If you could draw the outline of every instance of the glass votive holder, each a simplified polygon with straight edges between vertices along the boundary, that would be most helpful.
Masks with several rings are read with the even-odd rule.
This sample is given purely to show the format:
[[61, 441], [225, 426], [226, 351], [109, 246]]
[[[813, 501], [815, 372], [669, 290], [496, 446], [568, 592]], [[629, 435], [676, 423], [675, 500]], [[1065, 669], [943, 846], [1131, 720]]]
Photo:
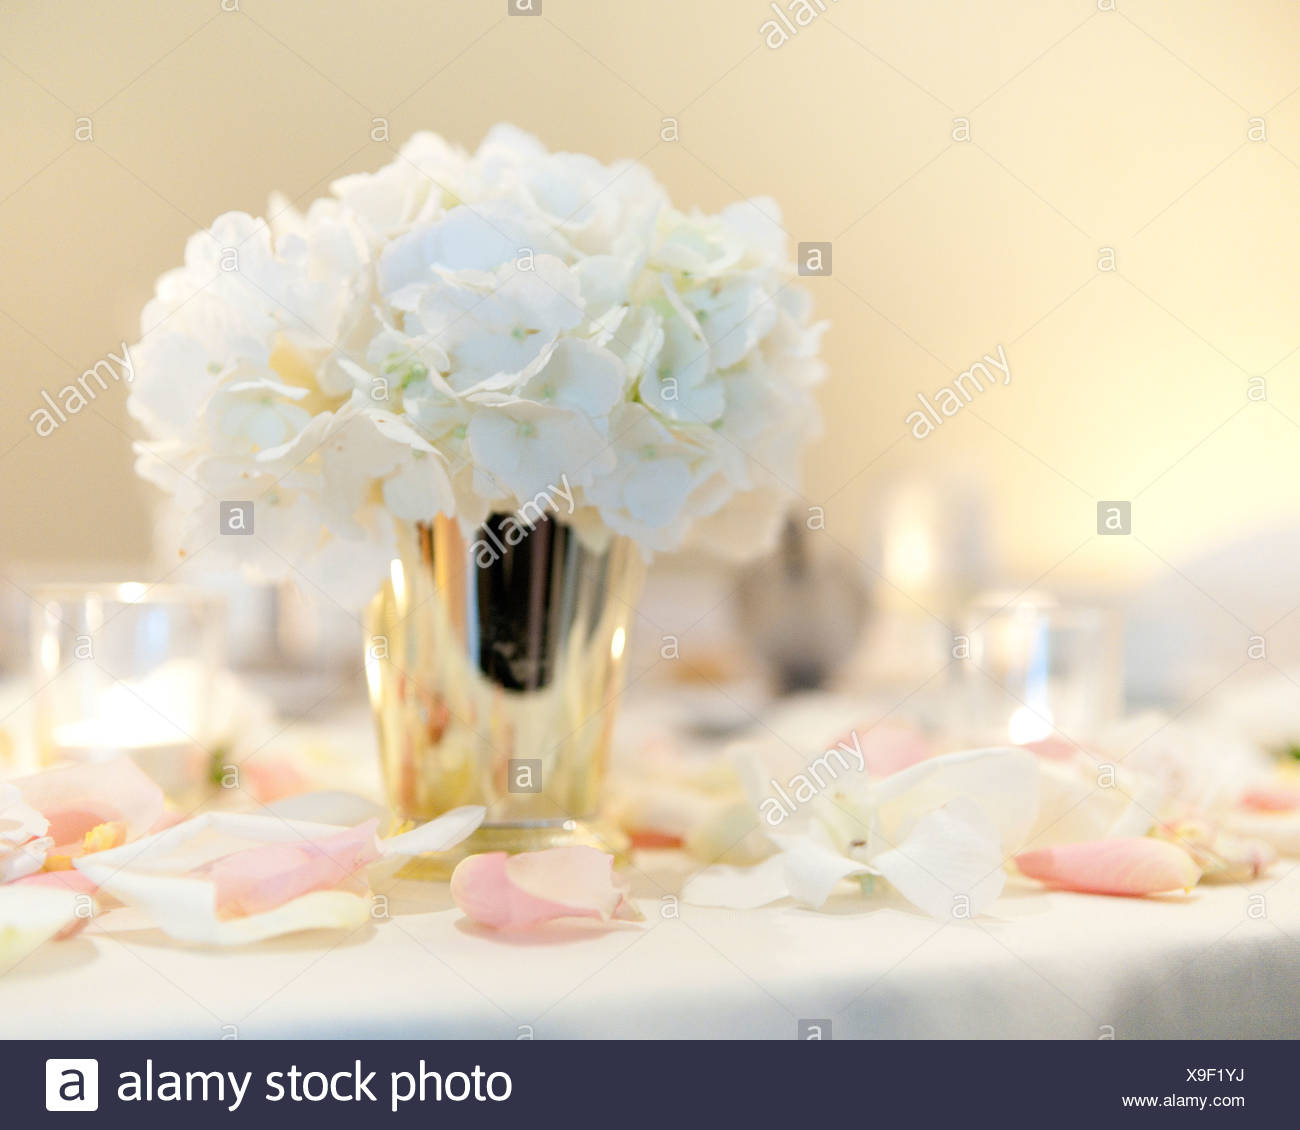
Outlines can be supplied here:
[[1100, 608], [1064, 605], [1042, 593], [987, 593], [976, 598], [966, 608], [952, 647], [962, 691], [955, 700], [961, 714], [953, 723], [980, 743], [1029, 744], [1053, 739], [1070, 743], [1084, 740], [1117, 718], [1122, 704], [1122, 639], [1117, 615]]
[[213, 724], [207, 705], [221, 657], [222, 631], [219, 600], [209, 594], [178, 586], [127, 583], [42, 586], [32, 593], [36, 602], [32, 625], [35, 743], [41, 763], [47, 766], [128, 756], [158, 783], [170, 800], [183, 805], [198, 803], [208, 788], [210, 754], [204, 741]]

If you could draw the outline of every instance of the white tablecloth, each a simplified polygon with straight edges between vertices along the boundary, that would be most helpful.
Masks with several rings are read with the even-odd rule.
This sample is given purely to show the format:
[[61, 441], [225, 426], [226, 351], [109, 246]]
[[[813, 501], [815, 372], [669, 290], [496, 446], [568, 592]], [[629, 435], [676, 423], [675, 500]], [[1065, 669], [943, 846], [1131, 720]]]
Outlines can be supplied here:
[[[864, 899], [848, 884], [820, 913], [785, 905], [744, 912], [681, 905], [672, 900], [692, 864], [674, 852], [641, 852], [628, 872], [645, 924], [559, 923], [529, 937], [504, 937], [469, 926], [450, 901], [447, 885], [396, 880], [387, 891], [390, 916], [349, 935], [303, 935], [234, 950], [202, 950], [171, 941], [134, 910], [122, 907], [100, 916], [78, 938], [49, 944], [0, 978], [0, 1036], [7, 1037], [461, 1037], [514, 1038], [531, 1028], [535, 1037], [794, 1037], [799, 1019], [831, 1019], [833, 1037], [1187, 1037], [1300, 1037], [1300, 860], [1280, 860], [1270, 877], [1245, 886], [1199, 887], [1190, 896], [1130, 900], [1043, 891], [1014, 878], [991, 914], [973, 922], [942, 926], [887, 895]], [[373, 776], [373, 731], [363, 702], [314, 723]], [[672, 732], [675, 698], [628, 704], [622, 722], [640, 741], [656, 726]], [[769, 727], [832, 732], [842, 723], [823, 704], [815, 727], [802, 715], [768, 719]], [[307, 737], [295, 726], [285, 740]]]
[[[446, 885], [396, 881], [389, 890], [391, 917], [346, 936], [323, 934], [282, 939], [243, 950], [203, 951], [170, 941], [130, 910], [113, 911], [74, 940], [47, 945], [0, 980], [0, 1035], [7, 1037], [519, 1037], [794, 1037], [798, 1019], [831, 1019], [833, 1037], [1300, 1037], [1300, 870], [1284, 861], [1273, 879], [1160, 900], [1102, 898], [1010, 887], [991, 917], [944, 927], [900, 905], [838, 894], [822, 913], [784, 906], [744, 912], [678, 906], [663, 899], [679, 885], [683, 866], [673, 853], [642, 853], [633, 876], [645, 924], [559, 923], [531, 937], [503, 937], [469, 926], [450, 903]], [[1248, 916], [1250, 893], [1263, 894], [1266, 918]]]

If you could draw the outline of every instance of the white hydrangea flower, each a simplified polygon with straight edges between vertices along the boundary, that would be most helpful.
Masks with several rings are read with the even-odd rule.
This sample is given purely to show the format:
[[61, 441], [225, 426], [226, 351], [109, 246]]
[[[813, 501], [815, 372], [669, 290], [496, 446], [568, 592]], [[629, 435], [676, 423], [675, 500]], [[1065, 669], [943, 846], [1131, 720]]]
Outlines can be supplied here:
[[549, 353], [561, 334], [581, 326], [585, 316], [578, 277], [559, 259], [545, 254], [536, 258], [530, 270], [518, 270], [512, 263], [488, 272], [459, 272], [455, 278], [434, 275], [427, 283], [405, 285], [391, 300], [395, 308], [406, 313], [404, 324], [408, 333], [436, 342], [448, 353], [449, 379], [458, 392], [467, 392], [479, 387], [509, 387], [517, 378]]
[[553, 491], [567, 479], [578, 487], [589, 484], [614, 461], [605, 437], [584, 414], [543, 403], [521, 399], [495, 407], [479, 407], [468, 425], [468, 440], [476, 474], [476, 489], [488, 498], [530, 500], [540, 493]]
[[702, 453], [677, 439], [649, 408], [637, 403], [623, 403], [611, 419], [611, 431], [616, 438], [617, 461], [613, 470], [591, 486], [587, 492], [612, 530], [660, 550], [677, 548], [680, 532], [673, 524], [697, 483], [697, 467]]
[[[736, 558], [762, 550], [780, 521], [783, 495], [797, 482], [799, 454], [819, 423], [812, 389], [823, 374], [808, 296], [793, 287], [779, 210], [769, 199], [738, 202], [715, 216], [677, 211], [647, 169], [629, 161], [606, 165], [586, 155], [547, 152], [535, 137], [498, 125], [472, 154], [426, 132], [412, 137], [389, 166], [336, 180], [329, 196], [300, 211], [282, 197], [272, 198], [269, 221], [230, 212], [187, 241], [183, 266], [164, 274], [143, 314], [129, 408], [149, 437], [138, 445], [138, 471], [173, 495], [181, 551], [211, 546], [263, 574], [303, 574], [322, 587], [372, 591], [397, 524], [453, 515], [468, 529], [566, 482], [575, 492], [574, 526], [593, 545], [619, 534], [635, 539], [647, 553], [710, 543]], [[216, 538], [220, 502], [252, 500], [256, 518], [253, 538]]]
[[209, 425], [232, 447], [252, 453], [282, 445], [301, 432], [312, 420], [312, 414], [295, 402], [308, 396], [308, 390], [286, 385], [277, 380], [273, 372], [268, 369], [265, 375], [250, 374], [248, 378], [219, 388], [208, 404]]

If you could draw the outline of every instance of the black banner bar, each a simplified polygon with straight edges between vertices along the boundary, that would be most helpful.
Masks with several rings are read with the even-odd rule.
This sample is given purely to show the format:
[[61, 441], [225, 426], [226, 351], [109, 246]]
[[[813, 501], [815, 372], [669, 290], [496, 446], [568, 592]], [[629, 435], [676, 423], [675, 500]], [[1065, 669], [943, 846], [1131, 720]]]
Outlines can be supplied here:
[[853, 1126], [912, 1125], [918, 1117], [964, 1119], [966, 1124], [1047, 1127], [1159, 1121], [1217, 1112], [1238, 1125], [1295, 1119], [1297, 1045], [1271, 1042], [913, 1042], [861, 1043], [831, 1039], [781, 1042], [319, 1041], [162, 1042], [158, 1041], [12, 1041], [0, 1046], [0, 1125], [19, 1128], [57, 1113], [97, 1111], [115, 1125], [136, 1127], [273, 1126], [292, 1118], [295, 1125], [330, 1127], [393, 1120], [411, 1123], [448, 1118], [456, 1125], [519, 1127], [521, 1117], [610, 1130], [645, 1127], [798, 1125], [831, 1119]]

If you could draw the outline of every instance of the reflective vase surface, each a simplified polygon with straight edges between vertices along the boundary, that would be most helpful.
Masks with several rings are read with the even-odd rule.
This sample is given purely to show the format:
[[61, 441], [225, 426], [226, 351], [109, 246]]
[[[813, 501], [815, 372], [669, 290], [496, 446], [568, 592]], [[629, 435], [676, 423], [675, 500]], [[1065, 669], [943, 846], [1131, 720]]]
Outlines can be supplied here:
[[367, 611], [366, 672], [390, 808], [404, 827], [423, 822], [459, 805], [480, 804], [488, 808], [484, 824], [468, 841], [442, 856], [427, 856], [408, 867], [408, 874], [440, 876], [467, 854], [493, 850], [518, 851], [584, 843], [621, 855], [627, 840], [596, 821], [614, 717], [623, 683], [627, 637], [645, 572], [641, 556], [631, 541], [616, 538], [604, 552], [584, 547], [573, 528], [548, 515], [530, 523], [513, 514], [495, 514], [468, 539], [454, 519], [440, 518], [399, 531], [399, 557]]

